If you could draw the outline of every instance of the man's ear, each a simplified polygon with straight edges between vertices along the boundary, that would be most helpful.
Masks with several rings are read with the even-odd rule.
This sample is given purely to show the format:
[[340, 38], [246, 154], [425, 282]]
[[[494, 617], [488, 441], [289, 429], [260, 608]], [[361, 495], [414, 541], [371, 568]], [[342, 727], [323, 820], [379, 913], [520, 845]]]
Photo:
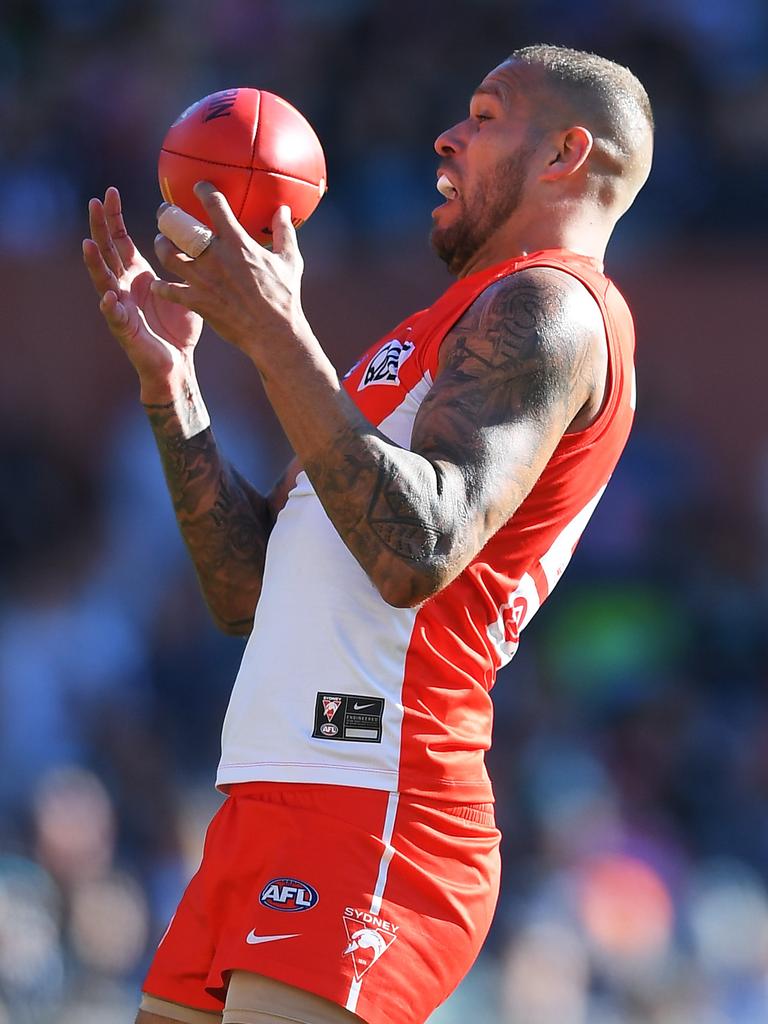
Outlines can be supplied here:
[[582, 126], [574, 126], [561, 133], [555, 141], [554, 152], [549, 162], [548, 168], [541, 176], [542, 181], [555, 181], [576, 173], [585, 163], [594, 145], [593, 135], [588, 129]]

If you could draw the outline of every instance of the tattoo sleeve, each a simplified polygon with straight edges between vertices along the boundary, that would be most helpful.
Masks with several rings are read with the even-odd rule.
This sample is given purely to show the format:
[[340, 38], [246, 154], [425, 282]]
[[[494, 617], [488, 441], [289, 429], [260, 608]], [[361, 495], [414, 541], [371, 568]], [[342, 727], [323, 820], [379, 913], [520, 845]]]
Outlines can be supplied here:
[[217, 624], [229, 634], [248, 633], [260, 592], [267, 540], [273, 523], [273, 515], [267, 499], [263, 497], [220, 456], [199, 392], [190, 386], [180, 398], [165, 405], [144, 405], [154, 433], [177, 520], [194, 565], [204, 595]]
[[416, 416], [410, 450], [398, 448], [359, 416], [336, 438], [332, 450], [306, 462], [306, 470], [337, 531], [387, 600], [395, 604], [415, 604], [442, 588], [464, 568], [529, 493], [564, 433], [595, 391], [594, 340], [602, 325], [595, 303], [580, 284], [563, 273], [535, 268], [509, 277], [488, 288], [449, 333], [442, 345], [438, 377]]

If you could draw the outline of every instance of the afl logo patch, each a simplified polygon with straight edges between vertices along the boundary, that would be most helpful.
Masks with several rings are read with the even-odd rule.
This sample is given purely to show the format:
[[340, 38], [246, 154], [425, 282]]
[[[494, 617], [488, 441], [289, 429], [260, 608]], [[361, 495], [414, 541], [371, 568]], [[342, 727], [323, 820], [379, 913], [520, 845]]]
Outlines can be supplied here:
[[267, 908], [284, 912], [299, 912], [311, 909], [319, 902], [319, 895], [313, 886], [303, 881], [288, 877], [281, 877], [270, 880], [264, 887], [258, 901]]
[[395, 386], [400, 385], [399, 370], [401, 366], [413, 352], [415, 348], [413, 342], [394, 339], [384, 344], [370, 360], [362, 376], [357, 390], [361, 391], [369, 386], [380, 384]]

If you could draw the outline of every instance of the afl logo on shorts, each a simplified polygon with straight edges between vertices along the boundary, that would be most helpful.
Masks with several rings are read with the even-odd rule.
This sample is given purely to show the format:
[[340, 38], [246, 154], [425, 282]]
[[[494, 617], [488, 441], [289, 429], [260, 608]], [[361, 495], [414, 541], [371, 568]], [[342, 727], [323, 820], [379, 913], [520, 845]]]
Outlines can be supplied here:
[[299, 912], [311, 909], [319, 902], [319, 894], [312, 886], [305, 882], [289, 877], [274, 878], [267, 883], [261, 893], [259, 900], [262, 905], [270, 909], [286, 912]]

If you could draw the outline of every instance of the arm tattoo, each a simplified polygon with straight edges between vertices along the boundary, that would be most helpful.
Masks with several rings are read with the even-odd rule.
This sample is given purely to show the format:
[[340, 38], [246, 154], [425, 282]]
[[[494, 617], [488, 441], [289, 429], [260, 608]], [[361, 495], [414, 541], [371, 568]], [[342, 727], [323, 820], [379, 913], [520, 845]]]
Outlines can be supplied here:
[[440, 373], [416, 416], [410, 451], [398, 448], [358, 416], [336, 439], [333, 449], [305, 466], [320, 498], [343, 540], [376, 583], [414, 573], [427, 579], [413, 585], [429, 595], [459, 573], [526, 497], [565, 431], [590, 396], [595, 385], [592, 354], [598, 308], [579, 283], [559, 272], [533, 268], [505, 279], [488, 288], [448, 334], [442, 345]]
[[367, 522], [372, 532], [386, 548], [402, 559], [417, 562], [432, 558], [437, 550], [442, 534], [438, 526], [428, 521], [408, 499], [408, 495], [404, 493], [396, 468], [385, 463], [379, 467], [367, 513]]
[[214, 616], [224, 630], [234, 633], [247, 632], [259, 596], [267, 541], [273, 522], [268, 503], [238, 472], [222, 459], [209, 425], [199, 430], [208, 419], [198, 416], [191, 392], [181, 400], [164, 405], [145, 406], [157, 443], [178, 524], [192, 559], [203, 592]]

